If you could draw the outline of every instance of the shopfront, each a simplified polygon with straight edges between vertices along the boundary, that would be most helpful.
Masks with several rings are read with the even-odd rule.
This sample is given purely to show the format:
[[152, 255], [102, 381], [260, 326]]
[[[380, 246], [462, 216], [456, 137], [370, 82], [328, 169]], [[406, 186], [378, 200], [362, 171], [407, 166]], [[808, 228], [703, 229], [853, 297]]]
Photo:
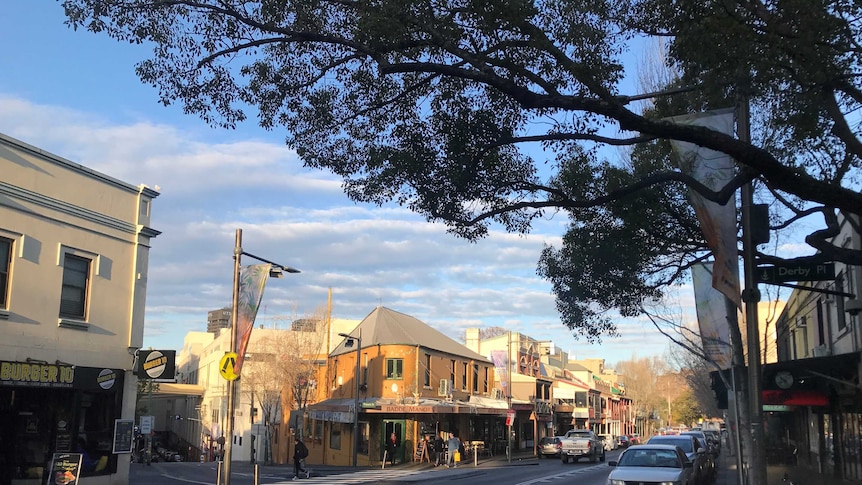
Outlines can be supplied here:
[[36, 485], [46, 483], [51, 456], [58, 452], [86, 453], [81, 477], [111, 474], [117, 472], [117, 455], [113, 454], [115, 420], [120, 418], [125, 370], [83, 367], [57, 361], [52, 363], [27, 359], [27, 362], [0, 361], [0, 485]]

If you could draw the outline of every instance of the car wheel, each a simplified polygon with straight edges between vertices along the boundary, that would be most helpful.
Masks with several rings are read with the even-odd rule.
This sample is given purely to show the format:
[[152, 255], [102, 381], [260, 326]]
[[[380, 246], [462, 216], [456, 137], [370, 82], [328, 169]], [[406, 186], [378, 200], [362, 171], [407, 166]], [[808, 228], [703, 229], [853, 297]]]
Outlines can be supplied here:
[[602, 462], [605, 462], [606, 458], [606, 453], [605, 455], [604, 451], [600, 457], [600, 461]]
[[596, 453], [594, 452], [592, 452], [589, 457], [589, 462], [592, 463], [596, 463], [597, 459]]
[[562, 456], [561, 459], [562, 464], [567, 464], [568, 462], [568, 457], [566, 456]]

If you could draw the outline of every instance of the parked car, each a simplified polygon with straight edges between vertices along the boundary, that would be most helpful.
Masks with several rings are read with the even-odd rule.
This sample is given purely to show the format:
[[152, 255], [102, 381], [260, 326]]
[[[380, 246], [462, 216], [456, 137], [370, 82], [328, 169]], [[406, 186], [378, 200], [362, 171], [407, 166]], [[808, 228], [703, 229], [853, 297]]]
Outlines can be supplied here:
[[713, 446], [711, 442], [703, 431], [686, 431], [681, 433], [681, 435], [691, 435], [695, 436], [705, 444], [709, 452], [714, 458], [718, 457], [720, 450], [717, 446]]
[[618, 461], [610, 461], [609, 465], [614, 468], [609, 475], [607, 480], [607, 484], [649, 483], [653, 484], [668, 483], [683, 485], [694, 485], [693, 465], [679, 447], [671, 445], [653, 444], [634, 445], [625, 450]]
[[639, 434], [635, 433], [636, 434], [632, 434], [628, 435], [629, 446], [642, 444], [641, 441]]
[[617, 440], [618, 448], [626, 448], [630, 445], [629, 440], [627, 435], [622, 435], [618, 437], [617, 436]]
[[618, 448], [618, 444], [617, 437], [612, 434], [599, 434], [598, 436], [602, 443], [605, 451], [612, 451]]
[[655, 436], [649, 439], [647, 445], [658, 444], [677, 446], [684, 452], [688, 460], [693, 463], [694, 484], [699, 485], [707, 485], [713, 482], [716, 475], [715, 465], [712, 457], [709, 453], [705, 443], [695, 436], [682, 434], [684, 435], [677, 435]]
[[560, 456], [560, 447], [561, 437], [557, 436], [547, 437], [542, 438], [539, 444], [538, 457], [543, 458], [553, 457], [556, 458]]

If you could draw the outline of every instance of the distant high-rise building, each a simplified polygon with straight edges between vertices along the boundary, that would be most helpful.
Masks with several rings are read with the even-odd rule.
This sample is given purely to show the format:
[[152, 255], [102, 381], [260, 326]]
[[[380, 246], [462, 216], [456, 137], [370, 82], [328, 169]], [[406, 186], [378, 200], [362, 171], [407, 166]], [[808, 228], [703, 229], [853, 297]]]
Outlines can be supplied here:
[[207, 326], [207, 332], [218, 334], [220, 329], [231, 328], [231, 307], [226, 307], [216, 310], [208, 311]]

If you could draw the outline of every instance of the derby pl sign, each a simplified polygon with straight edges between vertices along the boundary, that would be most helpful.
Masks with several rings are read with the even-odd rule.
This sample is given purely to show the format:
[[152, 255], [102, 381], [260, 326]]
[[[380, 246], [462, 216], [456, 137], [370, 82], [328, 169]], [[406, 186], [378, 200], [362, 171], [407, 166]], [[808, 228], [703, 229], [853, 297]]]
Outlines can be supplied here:
[[777, 283], [797, 281], [826, 281], [835, 279], [835, 271], [834, 262], [813, 264], [809, 263], [793, 264], [784, 264], [768, 266], [758, 266], [756, 276], [759, 283]]

